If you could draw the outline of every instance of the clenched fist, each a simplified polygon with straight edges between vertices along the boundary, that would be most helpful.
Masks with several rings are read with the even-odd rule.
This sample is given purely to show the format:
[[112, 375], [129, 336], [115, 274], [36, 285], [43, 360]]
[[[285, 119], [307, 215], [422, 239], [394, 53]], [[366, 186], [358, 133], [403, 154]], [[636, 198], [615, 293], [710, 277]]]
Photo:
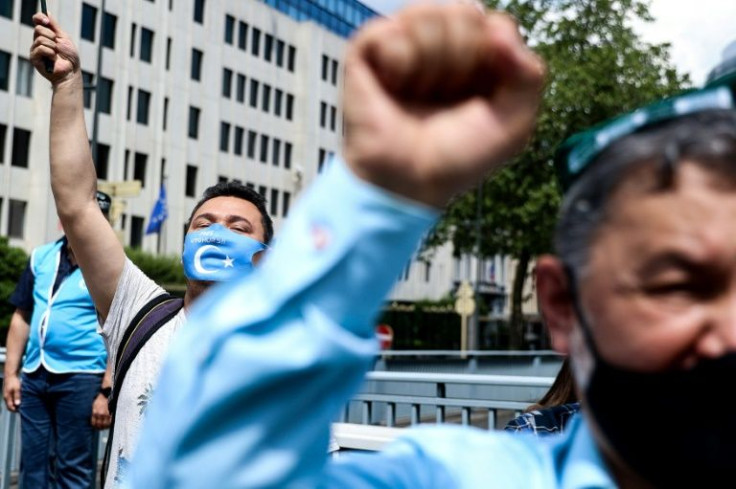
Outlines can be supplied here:
[[497, 169], [523, 147], [533, 129], [543, 87], [545, 69], [543, 63], [525, 44], [513, 19], [504, 13], [486, 13], [474, 6], [463, 4], [425, 5], [406, 9], [394, 17], [374, 20], [358, 32], [347, 52], [343, 107], [346, 132], [344, 154], [348, 164], [359, 177], [400, 195], [437, 207], [444, 205], [453, 195], [474, 185], [486, 174]]

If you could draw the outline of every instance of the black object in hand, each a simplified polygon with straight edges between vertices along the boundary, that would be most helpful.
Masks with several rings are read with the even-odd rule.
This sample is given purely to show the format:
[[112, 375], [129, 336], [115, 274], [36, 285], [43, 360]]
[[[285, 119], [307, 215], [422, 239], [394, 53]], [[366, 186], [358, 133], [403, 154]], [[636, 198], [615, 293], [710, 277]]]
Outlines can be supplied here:
[[[46, 73], [53, 73], [54, 69], [54, 63], [52, 60], [45, 58], [44, 61], [44, 65]], [[43, 14], [47, 16], [48, 16], [47, 6], [46, 4], [46, 0], [41, 0], [41, 9]]]

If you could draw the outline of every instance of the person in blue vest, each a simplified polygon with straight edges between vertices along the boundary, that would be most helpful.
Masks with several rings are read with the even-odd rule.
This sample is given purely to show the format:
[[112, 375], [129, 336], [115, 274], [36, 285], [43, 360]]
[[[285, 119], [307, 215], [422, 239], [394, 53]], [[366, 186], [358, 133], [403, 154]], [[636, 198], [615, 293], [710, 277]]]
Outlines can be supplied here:
[[[107, 351], [99, 329], [96, 310], [66, 237], [35, 248], [10, 300], [15, 307], [7, 338], [7, 355], [4, 370], [3, 395], [7, 408], [21, 415], [21, 488], [48, 488], [54, 480], [58, 488], [94, 488], [94, 454], [96, 429], [108, 428], [110, 421], [107, 405], [111, 379], [106, 375]], [[107, 194], [98, 191], [97, 200], [104, 213], [109, 211], [111, 200]]]

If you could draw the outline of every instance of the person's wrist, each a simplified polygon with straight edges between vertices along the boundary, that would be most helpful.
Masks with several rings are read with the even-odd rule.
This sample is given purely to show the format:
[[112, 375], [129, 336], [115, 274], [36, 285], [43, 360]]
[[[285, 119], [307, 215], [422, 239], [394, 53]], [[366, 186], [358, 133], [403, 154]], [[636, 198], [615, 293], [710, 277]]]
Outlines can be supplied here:
[[12, 371], [4, 370], [3, 375], [5, 380], [18, 378], [18, 372], [16, 371]]
[[108, 386], [106, 387], [100, 387], [98, 395], [102, 395], [106, 398], [109, 398], [111, 394], [112, 390], [112, 387]]
[[52, 81], [52, 86], [54, 91], [58, 91], [78, 89], [83, 89], [83, 80], [81, 70], [74, 70], [62, 78], [58, 80]]

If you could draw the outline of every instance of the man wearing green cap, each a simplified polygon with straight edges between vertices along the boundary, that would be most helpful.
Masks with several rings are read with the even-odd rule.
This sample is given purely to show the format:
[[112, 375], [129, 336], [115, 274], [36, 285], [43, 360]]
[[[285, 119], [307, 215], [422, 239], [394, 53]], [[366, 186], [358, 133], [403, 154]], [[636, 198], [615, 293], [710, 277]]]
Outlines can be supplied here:
[[[29, 488], [51, 488], [53, 479], [60, 487], [87, 488], [93, 485], [95, 471], [93, 466], [96, 429], [109, 428], [110, 420], [107, 404], [107, 396], [111, 382], [106, 372], [107, 353], [99, 328], [96, 311], [68, 240], [64, 237], [56, 241], [33, 249], [30, 259], [10, 300], [15, 307], [8, 332], [6, 360], [4, 367], [3, 395], [7, 408], [12, 412], [19, 412], [21, 417], [21, 486]], [[112, 200], [107, 194], [97, 191], [97, 202], [106, 217]], [[53, 468], [48, 456], [55, 454]]]

